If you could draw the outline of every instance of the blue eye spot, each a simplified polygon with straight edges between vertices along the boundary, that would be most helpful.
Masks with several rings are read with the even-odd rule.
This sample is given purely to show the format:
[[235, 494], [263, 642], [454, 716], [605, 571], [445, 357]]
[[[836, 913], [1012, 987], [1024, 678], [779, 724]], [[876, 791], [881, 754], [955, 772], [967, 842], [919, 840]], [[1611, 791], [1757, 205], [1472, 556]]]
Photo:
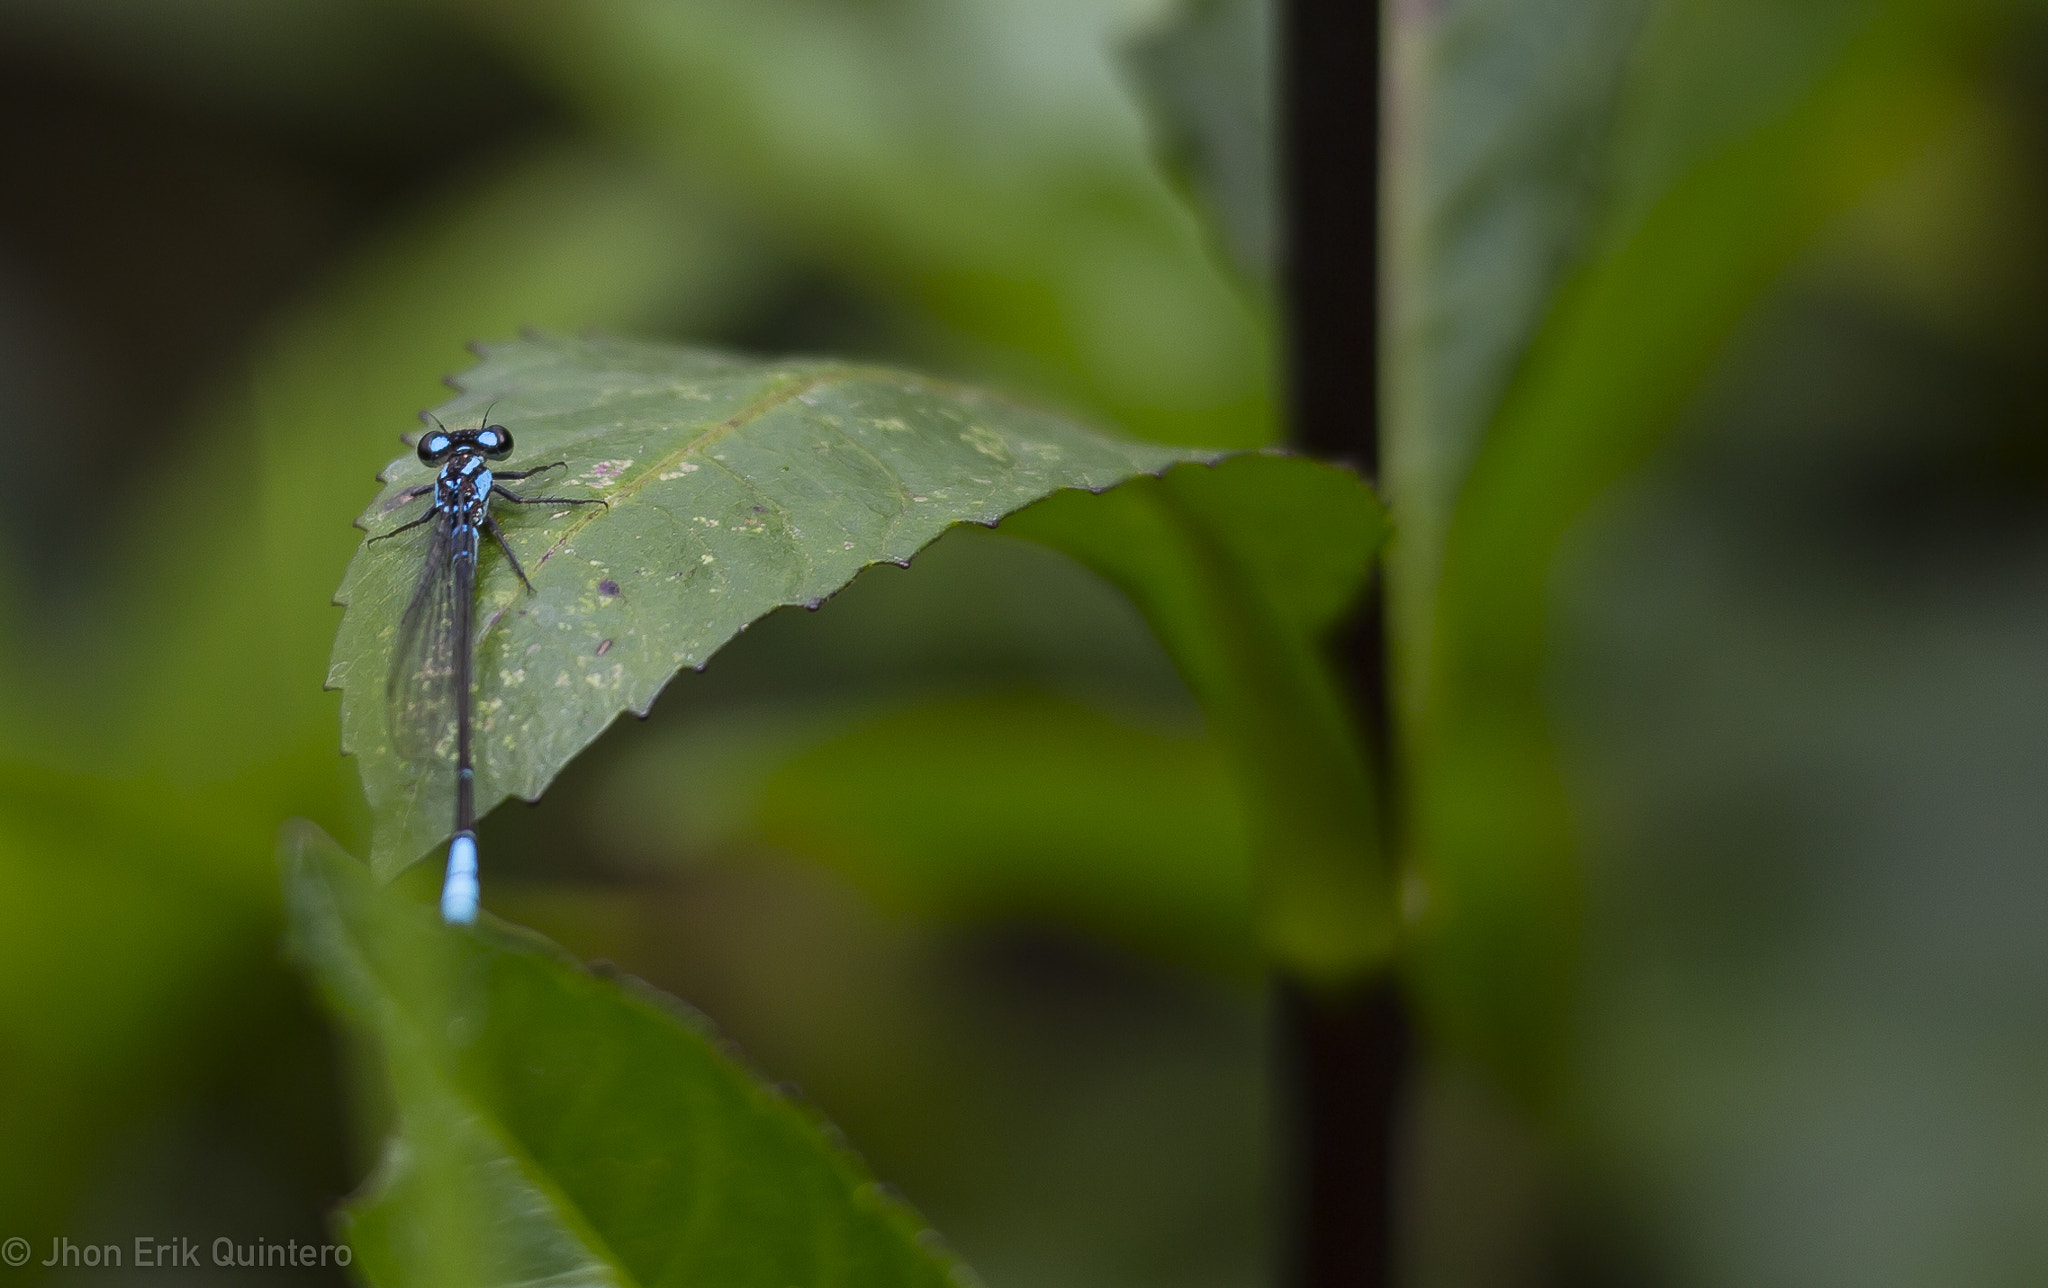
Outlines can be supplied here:
[[435, 465], [446, 459], [454, 447], [451, 436], [443, 432], [436, 432], [425, 436], [419, 441], [417, 452], [419, 458], [424, 464]]

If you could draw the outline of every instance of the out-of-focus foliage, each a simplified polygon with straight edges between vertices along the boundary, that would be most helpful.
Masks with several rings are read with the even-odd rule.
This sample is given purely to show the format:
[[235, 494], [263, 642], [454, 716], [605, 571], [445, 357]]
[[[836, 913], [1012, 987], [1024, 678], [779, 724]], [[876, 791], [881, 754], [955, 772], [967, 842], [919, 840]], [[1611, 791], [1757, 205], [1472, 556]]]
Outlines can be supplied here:
[[593, 124], [640, 145], [673, 169], [707, 177], [749, 217], [899, 307], [915, 310], [948, 354], [1100, 410], [1129, 432], [1165, 441], [1244, 446], [1273, 437], [1266, 312], [1218, 271], [1195, 219], [1175, 198], [1151, 157], [1141, 114], [1116, 59], [1116, 46], [1157, 8], [1112, 0], [1040, 5], [912, 0], [854, 7], [815, 0], [670, 4], [657, 0], [502, 5], [445, 0], [439, 5], [533, 71]]
[[1004, 526], [1066, 551], [1125, 591], [1146, 617], [1200, 703], [1228, 761], [1246, 813], [1262, 942], [1272, 961], [1317, 981], [1340, 982], [1381, 966], [1391, 958], [1396, 923], [1390, 874], [1380, 855], [1376, 792], [1356, 725], [1320, 651], [1324, 638], [1351, 604], [1387, 535], [1384, 514], [1370, 491], [1347, 470], [1298, 460], [1252, 458], [1206, 472], [1179, 470], [1154, 482], [1142, 479], [1093, 505], [1079, 497], [1052, 497]]
[[952, 922], [1044, 915], [1176, 962], [1247, 977], [1263, 963], [1254, 931], [1254, 890], [1242, 806], [1218, 747], [1197, 729], [1173, 729], [1044, 693], [999, 692], [886, 707], [883, 711], [749, 708], [744, 719], [706, 719], [621, 772], [607, 795], [661, 801], [664, 809], [636, 826], [657, 833], [659, 853], [693, 855], [769, 846], [828, 864], [882, 905]]
[[[1392, 585], [1417, 783], [1414, 844], [1428, 899], [1416, 976], [1453, 1051], [1480, 1052], [1545, 1110], [1547, 1138], [1474, 1145], [1487, 1097], [1450, 1075], [1426, 1099], [1442, 1149], [1419, 1186], [1417, 1277], [1424, 1283], [1524, 1282], [1533, 1260], [1559, 1273], [1726, 1283], [1890, 1283], [2038, 1275], [2041, 1242], [2012, 1232], [2040, 1215], [2032, 1129], [2043, 1048], [2011, 1039], [2013, 1017], [2038, 1001], [2038, 960], [2012, 924], [2039, 914], [2038, 816], [2010, 775], [2044, 756], [1990, 709], [2024, 698], [2040, 515], [2038, 360], [2043, 154], [2037, 144], [2042, 28], [2024, 7], [1892, 3], [1567, 5], [1454, 4], [1398, 10], [1397, 383], [1389, 484], [1401, 533]], [[1473, 1244], [1473, 1197], [1491, 1188], [1500, 1242]]]
[[1164, 24], [1126, 52], [1151, 107], [1163, 161], [1188, 190], [1197, 214], [1211, 221], [1234, 262], [1246, 275], [1261, 282], [1273, 279], [1279, 249], [1277, 191], [1276, 12], [1260, 0], [1189, 0], [1176, 22]]
[[379, 1170], [348, 1211], [346, 1230], [368, 1280], [379, 1285], [720, 1282], [748, 1284], [944, 1285], [954, 1268], [912, 1213], [884, 1192], [820, 1123], [722, 1052], [709, 1026], [651, 990], [593, 976], [551, 946], [490, 921], [479, 931], [449, 929], [432, 912], [386, 887], [315, 828], [295, 823], [279, 840], [294, 952], [374, 1047], [393, 1091], [395, 1128]]
[[[1628, 71], [1588, 77], [1567, 62], [1526, 75], [1536, 112], [1496, 109], [1501, 82], [1481, 69], [1526, 39], [1519, 15], [1481, 5], [1413, 25], [1407, 37], [1415, 119], [1403, 158], [1418, 194], [1401, 231], [1407, 295], [1396, 345], [1404, 388], [1390, 446], [1398, 495], [1413, 496], [1414, 538], [1398, 566], [1408, 708], [1417, 751], [1417, 830], [1438, 924], [1424, 939], [1422, 981], [1446, 1023], [1527, 1075], [1541, 1075], [1572, 988], [1576, 906], [1574, 846], [1543, 709], [1548, 583], [1561, 541], [1591, 502], [1669, 430], [1749, 310], [1814, 236], [1932, 140], [1956, 111], [1991, 15], [1978, 7], [1901, 3], [1707, 6], [1678, 3], [1658, 8], [1633, 42], [1613, 39], [1633, 21], [1627, 7], [1585, 6], [1565, 48], [1580, 70], [1631, 49]], [[1499, 265], [1513, 292], [1549, 280], [1545, 308], [1524, 313], [1519, 337], [1494, 318], [1462, 322], [1485, 307], [1462, 278], [1474, 262]], [[1531, 136], [1585, 166], [1601, 183], [1591, 200], [1552, 173], [1532, 182], [1510, 140]], [[1489, 169], [1474, 156], [1509, 158]]]

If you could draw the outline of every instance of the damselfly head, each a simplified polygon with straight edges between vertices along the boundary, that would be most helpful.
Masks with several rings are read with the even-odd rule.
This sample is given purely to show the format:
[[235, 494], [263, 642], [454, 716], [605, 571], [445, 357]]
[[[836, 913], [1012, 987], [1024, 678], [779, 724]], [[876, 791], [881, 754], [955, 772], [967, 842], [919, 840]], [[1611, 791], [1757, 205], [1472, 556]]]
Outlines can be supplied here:
[[418, 443], [417, 454], [422, 463], [432, 467], [439, 467], [457, 453], [467, 451], [495, 460], [507, 458], [514, 449], [513, 439], [506, 427], [495, 425], [486, 425], [474, 430], [449, 431], [438, 428], [422, 436]]

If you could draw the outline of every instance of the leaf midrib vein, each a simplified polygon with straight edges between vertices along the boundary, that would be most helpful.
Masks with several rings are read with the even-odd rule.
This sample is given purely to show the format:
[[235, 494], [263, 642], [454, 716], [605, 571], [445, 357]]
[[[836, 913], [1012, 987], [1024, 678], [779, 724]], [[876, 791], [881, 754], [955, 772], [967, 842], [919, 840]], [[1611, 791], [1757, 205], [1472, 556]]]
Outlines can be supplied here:
[[[978, 388], [916, 375], [891, 368], [861, 364], [836, 364], [790, 380], [663, 456], [604, 498], [614, 503], [629, 500], [665, 472], [713, 444], [810, 391], [835, 383], [867, 379], [882, 380], [897, 386], [972, 398], [977, 401], [1003, 401]], [[577, 515], [555, 543], [541, 556], [542, 563], [604, 511]], [[1016, 403], [1018, 410], [1030, 410], [1024, 404]]]

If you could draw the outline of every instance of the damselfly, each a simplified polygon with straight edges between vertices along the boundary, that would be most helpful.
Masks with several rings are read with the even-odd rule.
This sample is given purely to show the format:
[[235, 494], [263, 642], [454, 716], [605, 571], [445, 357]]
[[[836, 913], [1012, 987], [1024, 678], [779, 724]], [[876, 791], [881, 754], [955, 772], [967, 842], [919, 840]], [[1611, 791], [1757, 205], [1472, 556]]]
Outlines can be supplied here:
[[432, 494], [426, 513], [370, 541], [382, 541], [430, 524], [425, 560], [397, 632], [386, 687], [387, 724], [399, 753], [411, 761], [445, 761], [452, 747], [456, 768], [455, 833], [449, 848], [441, 904], [443, 918], [450, 923], [473, 923], [479, 900], [472, 749], [473, 608], [481, 534], [489, 534], [529, 593], [533, 586], [489, 511], [494, 496], [516, 504], [605, 504], [601, 500], [517, 495], [500, 485], [564, 466], [561, 461], [520, 471], [494, 473], [488, 463], [508, 458], [515, 447], [509, 430], [490, 423], [488, 410], [475, 430], [449, 431], [440, 425], [420, 438], [416, 451], [423, 464], [439, 469], [435, 480], [401, 492], [395, 504]]

